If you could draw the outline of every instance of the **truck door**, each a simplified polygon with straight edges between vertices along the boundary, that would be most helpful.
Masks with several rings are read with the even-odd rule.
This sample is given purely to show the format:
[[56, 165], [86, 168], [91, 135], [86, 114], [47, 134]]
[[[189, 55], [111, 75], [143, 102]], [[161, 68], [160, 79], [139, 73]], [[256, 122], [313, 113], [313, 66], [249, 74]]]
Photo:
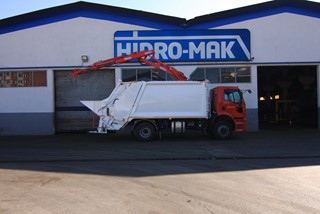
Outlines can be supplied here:
[[225, 113], [226, 114], [231, 116], [231, 117], [236, 119], [241, 118], [241, 119], [245, 117], [245, 104], [243, 100], [241, 91], [237, 89], [230, 89], [226, 88], [228, 89], [224, 89], [224, 99], [222, 109]]

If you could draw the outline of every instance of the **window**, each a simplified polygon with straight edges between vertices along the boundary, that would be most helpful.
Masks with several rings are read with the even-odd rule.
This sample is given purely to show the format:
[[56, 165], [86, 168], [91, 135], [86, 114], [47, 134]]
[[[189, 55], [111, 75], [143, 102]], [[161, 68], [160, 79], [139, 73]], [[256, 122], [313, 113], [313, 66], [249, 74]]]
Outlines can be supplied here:
[[241, 102], [241, 98], [240, 91], [237, 90], [225, 89], [224, 94], [224, 98], [227, 102], [228, 101], [236, 103], [240, 103]]
[[204, 68], [197, 68], [196, 71], [191, 74], [190, 79], [197, 81], [201, 81], [206, 79], [205, 70]]
[[151, 73], [150, 69], [137, 69], [137, 80], [140, 81], [151, 81]]
[[136, 81], [137, 77], [136, 76], [136, 69], [123, 69], [122, 72], [122, 81], [126, 82], [135, 81]]
[[167, 73], [164, 72], [157, 69], [151, 69], [151, 77], [153, 81], [163, 81], [167, 80]]
[[216, 68], [198, 68], [191, 74], [190, 79], [193, 80], [203, 80], [207, 79], [208, 80], [212, 83], [247, 83], [251, 82], [251, 72], [250, 67], [223, 67], [219, 68], [215, 67]]
[[236, 75], [237, 79], [237, 82], [251, 82], [251, 76], [250, 67], [243, 67], [239, 68], [236, 68], [236, 72], [237, 76]]
[[0, 88], [21, 87], [36, 87], [47, 86], [47, 78], [46, 71], [26, 71], [24, 72], [17, 71], [13, 72], [0, 72]]
[[122, 81], [126, 82], [135, 81], [170, 81], [175, 80], [175, 78], [163, 71], [158, 69], [151, 69], [145, 68], [147, 69], [122, 69]]
[[[212, 83], [251, 83], [251, 72], [250, 67], [208, 67], [206, 68], [198, 68], [190, 75], [190, 79], [197, 81], [208, 80]], [[172, 76], [161, 70], [153, 68], [146, 68], [142, 69], [122, 69], [122, 81], [126, 82], [135, 81], [175, 81], [176, 79]]]
[[47, 86], [46, 72], [44, 71], [37, 71], [33, 72], [33, 86], [38, 87], [43, 86]]
[[219, 83], [220, 81], [220, 75], [219, 68], [207, 68], [205, 69], [206, 71], [206, 79], [210, 80], [211, 83]]
[[221, 68], [221, 82], [224, 83], [235, 83], [235, 79], [236, 75], [235, 70], [234, 68]]

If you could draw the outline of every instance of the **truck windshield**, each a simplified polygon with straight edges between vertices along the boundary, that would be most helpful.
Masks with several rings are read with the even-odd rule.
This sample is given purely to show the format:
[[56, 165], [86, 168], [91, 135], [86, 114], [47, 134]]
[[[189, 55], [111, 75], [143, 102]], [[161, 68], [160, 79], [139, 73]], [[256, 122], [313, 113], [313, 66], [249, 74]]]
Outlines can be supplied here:
[[242, 93], [238, 90], [226, 89], [224, 91], [224, 98], [226, 101], [230, 101], [236, 103], [241, 103], [241, 94], [239, 93]]

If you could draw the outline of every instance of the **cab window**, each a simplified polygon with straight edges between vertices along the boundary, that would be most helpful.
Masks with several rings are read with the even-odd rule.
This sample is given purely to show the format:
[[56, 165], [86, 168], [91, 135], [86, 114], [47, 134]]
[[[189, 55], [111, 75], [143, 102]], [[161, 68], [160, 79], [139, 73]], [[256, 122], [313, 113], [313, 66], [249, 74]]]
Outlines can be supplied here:
[[224, 92], [224, 98], [227, 102], [228, 101], [236, 103], [240, 103], [241, 101], [241, 96], [240, 91], [236, 90], [229, 89], [225, 89]]

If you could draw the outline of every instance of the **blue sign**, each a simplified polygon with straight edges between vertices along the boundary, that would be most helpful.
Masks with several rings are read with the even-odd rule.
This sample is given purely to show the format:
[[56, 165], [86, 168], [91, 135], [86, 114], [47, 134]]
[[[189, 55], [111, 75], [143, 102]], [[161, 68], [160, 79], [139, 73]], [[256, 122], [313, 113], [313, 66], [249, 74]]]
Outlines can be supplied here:
[[250, 31], [246, 29], [227, 29], [225, 30], [172, 30], [128, 31], [117, 31], [114, 36], [114, 52], [116, 56], [126, 55], [135, 52], [145, 50], [155, 50], [155, 57], [163, 61], [178, 61], [183, 62], [198, 61], [248, 61], [251, 59], [250, 48]]

